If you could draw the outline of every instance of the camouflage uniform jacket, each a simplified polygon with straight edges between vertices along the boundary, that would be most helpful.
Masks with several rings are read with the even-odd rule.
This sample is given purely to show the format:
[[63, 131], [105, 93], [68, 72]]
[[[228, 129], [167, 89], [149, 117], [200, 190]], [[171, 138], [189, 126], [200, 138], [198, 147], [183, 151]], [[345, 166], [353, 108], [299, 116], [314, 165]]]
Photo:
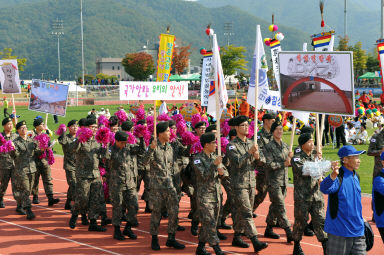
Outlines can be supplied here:
[[35, 158], [41, 155], [42, 153], [38, 146], [38, 142], [32, 138], [27, 136], [25, 140], [19, 136], [13, 141], [15, 148], [16, 149], [9, 154], [14, 158], [15, 167], [15, 171], [19, 174], [23, 173], [26, 174], [34, 173], [38, 170], [36, 170]]
[[150, 146], [144, 155], [143, 162], [144, 165], [149, 163], [150, 167], [151, 189], [159, 190], [174, 188], [172, 176], [174, 172], [174, 167], [177, 167], [176, 159], [178, 155], [173, 154], [175, 153], [180, 155], [184, 154], [188, 155], [188, 150], [184, 150], [176, 152], [173, 148], [170, 143], [166, 143], [163, 145], [157, 140], [157, 147], [153, 150]]
[[[14, 167], [14, 161], [10, 154], [8, 153], [0, 153], [0, 169], [13, 169]], [[14, 133], [11, 133], [10, 136], [5, 136], [7, 135], [3, 132], [1, 133], [6, 141], [10, 140], [12, 141], [18, 137], [18, 135]], [[0, 142], [0, 146], [2, 145]]]
[[64, 169], [67, 171], [75, 171], [76, 169], [76, 159], [74, 150], [77, 145], [76, 140], [77, 142], [77, 137], [73, 137], [69, 134], [59, 136], [58, 140], [62, 147], [64, 155]]
[[289, 150], [288, 145], [282, 141], [279, 145], [273, 138], [272, 141], [265, 145], [264, 150], [262, 150], [260, 158], [263, 163], [267, 165], [265, 167], [267, 182], [267, 184], [273, 186], [286, 186], [288, 183], [288, 167], [284, 166], [285, 161], [288, 156]]
[[100, 177], [99, 162], [103, 155], [105, 155], [106, 150], [92, 137], [90, 140], [84, 143], [80, 143], [77, 139], [77, 144], [74, 151], [76, 159], [76, 178], [89, 178], [91, 179]]
[[196, 154], [193, 158], [193, 166], [196, 178], [196, 191], [197, 197], [203, 201], [210, 202], [220, 202], [220, 195], [221, 187], [218, 173], [218, 169], [216, 165], [214, 165], [214, 161], [217, 156], [212, 153], [209, 157], [203, 152]]
[[[38, 167], [42, 166], [40, 167], [45, 167], [45, 168], [49, 167], [48, 161], [46, 157], [42, 158], [37, 157], [35, 158], [36, 164], [37, 168]], [[31, 137], [32, 138], [33, 138], [38, 135], [34, 129]], [[50, 136], [49, 137], [49, 132], [47, 129], [46, 131], [41, 133], [42, 134], [47, 134], [49, 138]], [[51, 141], [49, 141], [49, 146], [51, 146]]]
[[294, 201], [323, 201], [323, 196], [320, 190], [319, 181], [314, 179], [310, 176], [302, 176], [302, 170], [303, 166], [306, 161], [314, 161], [316, 156], [312, 153], [308, 156], [303, 150], [299, 153], [295, 154], [291, 161], [292, 169], [293, 173], [294, 187]]
[[[257, 136], [257, 141], [260, 152], [261, 151], [264, 149], [265, 145], [269, 143], [273, 138], [272, 134], [267, 132], [263, 127], [258, 133]], [[261, 161], [259, 161], [258, 164], [258, 171], [264, 171], [264, 163]]]
[[226, 155], [229, 159], [230, 162], [229, 167], [229, 174], [233, 188], [240, 189], [255, 188], [256, 184], [255, 173], [255, 165], [256, 161], [253, 155], [250, 155], [248, 152], [253, 144], [252, 140], [248, 139], [247, 138], [245, 142], [237, 137], [227, 145], [226, 151], [227, 153]]
[[134, 160], [134, 156], [140, 154], [144, 154], [145, 150], [144, 140], [140, 138], [140, 144], [127, 144], [124, 148], [120, 149], [115, 145], [110, 146], [109, 150], [106, 152], [106, 156], [108, 164], [110, 182], [116, 184], [120, 184], [120, 186], [123, 186], [123, 190], [126, 190], [136, 188], [135, 175], [135, 170], [137, 167]]
[[374, 134], [370, 140], [370, 144], [369, 145], [367, 154], [370, 156], [374, 156], [374, 167], [373, 174], [375, 178], [380, 172], [383, 166], [382, 166], [381, 162], [380, 155], [384, 146], [384, 130], [377, 134]]

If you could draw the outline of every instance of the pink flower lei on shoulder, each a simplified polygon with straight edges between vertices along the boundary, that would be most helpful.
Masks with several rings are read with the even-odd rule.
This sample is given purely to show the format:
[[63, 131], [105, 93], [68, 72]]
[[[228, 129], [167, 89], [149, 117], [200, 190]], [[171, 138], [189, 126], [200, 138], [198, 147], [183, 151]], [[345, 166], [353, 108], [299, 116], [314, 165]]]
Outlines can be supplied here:
[[124, 122], [127, 121], [128, 117], [128, 116], [125, 111], [121, 109], [114, 113], [115, 116], [119, 119], [120, 125]]
[[0, 141], [2, 145], [0, 147], [0, 153], [7, 153], [14, 150], [16, 149], [12, 146], [12, 141], [10, 140], [7, 141], [0, 132]]
[[51, 148], [49, 146], [50, 139], [48, 135], [46, 134], [41, 134], [34, 137], [34, 138], [39, 144], [39, 148], [42, 150], [44, 150], [44, 153], [38, 157], [41, 159], [46, 158], [48, 162], [49, 165], [53, 165], [54, 161], [55, 163], [53, 152]]
[[148, 130], [146, 126], [144, 125], [139, 124], [134, 127], [134, 130], [133, 135], [136, 137], [140, 137], [141, 135], [144, 139], [146, 146], [149, 146], [149, 142], [151, 138], [151, 134]]
[[128, 135], [128, 140], [127, 140], [129, 144], [136, 144], [137, 142], [137, 140], [135, 136], [130, 132], [126, 132]]
[[65, 124], [60, 124], [58, 128], [55, 132], [55, 133], [57, 136], [61, 136], [63, 134], [67, 131], [67, 128]]
[[145, 110], [142, 108], [140, 108], [137, 110], [136, 117], [139, 121], [140, 120], [145, 119]]
[[98, 123], [100, 127], [102, 125], [108, 128], [109, 126], [109, 122], [108, 118], [103, 115], [100, 115], [98, 119]]
[[100, 128], [99, 128], [96, 134], [95, 138], [98, 143], [101, 143], [104, 148], [106, 148], [110, 142], [111, 138], [111, 133], [113, 134], [108, 127], [102, 127]]
[[77, 138], [78, 138], [79, 142], [84, 143], [90, 140], [90, 139], [93, 135], [92, 130], [86, 127], [81, 127], [83, 128], [79, 128], [76, 134]]
[[228, 124], [229, 120], [227, 119], [222, 123], [221, 124], [221, 132], [224, 137], [227, 137], [228, 136], [231, 129], [229, 125]]

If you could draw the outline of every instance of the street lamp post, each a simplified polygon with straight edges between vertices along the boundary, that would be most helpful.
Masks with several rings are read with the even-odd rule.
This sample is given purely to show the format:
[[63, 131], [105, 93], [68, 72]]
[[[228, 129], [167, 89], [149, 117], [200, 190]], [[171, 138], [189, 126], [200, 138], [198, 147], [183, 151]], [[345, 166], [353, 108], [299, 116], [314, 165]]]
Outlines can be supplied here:
[[61, 77], [60, 62], [60, 36], [63, 35], [64, 35], [63, 26], [63, 20], [59, 20], [59, 18], [58, 18], [53, 22], [52, 26], [53, 30], [52, 34], [57, 36], [57, 40], [58, 62], [58, 80], [61, 81]]
[[231, 22], [227, 22], [229, 23], [224, 23], [224, 36], [227, 36], [227, 46], [231, 45], [230, 44], [230, 37], [234, 35], [233, 30], [233, 23]]
[[[81, 28], [81, 43], [82, 61], [82, 84], [84, 88], [84, 75], [85, 77], [84, 68], [84, 44], [83, 27], [83, 4], [82, 0], [80, 0], [80, 10]], [[76, 106], [78, 106], [78, 89], [76, 85]]]

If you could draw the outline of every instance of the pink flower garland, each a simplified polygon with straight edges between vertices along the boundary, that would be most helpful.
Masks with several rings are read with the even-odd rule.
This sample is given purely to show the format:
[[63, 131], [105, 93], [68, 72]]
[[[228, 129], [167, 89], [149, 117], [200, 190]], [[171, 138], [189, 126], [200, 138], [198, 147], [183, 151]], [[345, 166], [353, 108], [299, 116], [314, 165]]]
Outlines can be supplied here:
[[84, 128], [79, 128], [76, 135], [79, 141], [79, 142], [84, 143], [88, 141], [93, 135], [92, 130], [86, 127], [82, 127]]
[[119, 119], [119, 121], [120, 125], [128, 119], [128, 117], [125, 111], [121, 109], [122, 110], [119, 110], [113, 114]]
[[184, 119], [182, 115], [180, 114], [175, 114], [177, 115], [173, 115], [172, 118], [176, 123], [178, 123], [184, 121]]
[[112, 145], [114, 145], [115, 141], [115, 133], [111, 132], [109, 134], [109, 143]]
[[221, 131], [222, 135], [226, 137], [228, 136], [231, 129], [229, 125], [228, 124], [229, 120], [227, 119], [222, 123], [221, 124]]
[[157, 119], [159, 120], [157, 121], [168, 121], [172, 119], [167, 115], [169, 114], [166, 113], [162, 113], [164, 114], [159, 115]]
[[221, 151], [224, 153], [226, 153], [226, 148], [229, 143], [228, 139], [224, 137], [221, 137]]
[[45, 158], [48, 160], [48, 164], [51, 165], [55, 162], [53, 152], [51, 148], [49, 146], [50, 139], [48, 135], [46, 134], [41, 134], [34, 137], [34, 139], [38, 141], [40, 150], [44, 150], [44, 153], [38, 157], [41, 159]]
[[148, 116], [146, 119], [147, 125], [153, 125], [154, 123], [154, 117], [152, 116]]
[[100, 117], [99, 115], [98, 122], [99, 126], [103, 125], [104, 126], [108, 128], [109, 126], [109, 122], [108, 118], [103, 115], [101, 115]]
[[177, 136], [174, 130], [172, 129], [170, 129], [170, 133], [171, 133], [170, 137], [170, 141], [171, 143], [175, 141], [176, 141], [177, 137]]
[[140, 120], [145, 119], [145, 110], [141, 108], [140, 108], [137, 110], [136, 117], [139, 121]]
[[103, 127], [99, 128], [96, 134], [95, 138], [97, 142], [101, 143], [104, 148], [106, 148], [107, 147], [109, 142], [110, 142], [110, 137], [111, 137], [110, 133], [112, 133], [108, 127]]
[[254, 122], [253, 120], [250, 124], [249, 129], [249, 135], [248, 133], [247, 138], [251, 139], [254, 135]]
[[126, 132], [128, 135], [128, 143], [131, 144], [136, 144], [137, 142], [137, 140], [135, 136], [130, 132]]
[[60, 124], [58, 128], [55, 132], [55, 133], [57, 136], [61, 136], [62, 134], [66, 132], [67, 129], [65, 124]]
[[4, 138], [2, 134], [0, 132], [0, 141], [2, 145], [0, 147], [0, 153], [7, 153], [14, 150], [16, 149], [12, 146], [12, 141], [8, 140], [8, 141]]
[[200, 114], [194, 114], [191, 118], [191, 124], [193, 128], [194, 128], [197, 123], [201, 121], [201, 117]]
[[179, 121], [181, 122], [177, 122], [176, 126], [177, 130], [177, 132], [180, 136], [184, 134], [186, 131], [187, 127], [184, 121]]
[[136, 137], [140, 137], [141, 135], [144, 139], [146, 146], [149, 146], [149, 142], [151, 138], [151, 132], [150, 134], [146, 126], [139, 124], [134, 127], [134, 130], [133, 135]]

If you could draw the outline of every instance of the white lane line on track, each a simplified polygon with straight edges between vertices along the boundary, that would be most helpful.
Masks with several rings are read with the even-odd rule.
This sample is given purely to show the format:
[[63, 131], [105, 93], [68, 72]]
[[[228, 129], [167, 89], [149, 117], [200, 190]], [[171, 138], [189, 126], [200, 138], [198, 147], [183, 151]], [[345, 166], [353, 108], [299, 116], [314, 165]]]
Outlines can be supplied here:
[[45, 235], [60, 239], [66, 241], [74, 243], [79, 245], [88, 247], [94, 249], [98, 250], [111, 254], [118, 255], [122, 255], [122, 254], [111, 251], [98, 247], [94, 246], [84, 243], [80, 242], [70, 239], [56, 235], [43, 231], [25, 226], [21, 225], [11, 222], [0, 219], [0, 223], [1, 222], [15, 226], [32, 231]]

